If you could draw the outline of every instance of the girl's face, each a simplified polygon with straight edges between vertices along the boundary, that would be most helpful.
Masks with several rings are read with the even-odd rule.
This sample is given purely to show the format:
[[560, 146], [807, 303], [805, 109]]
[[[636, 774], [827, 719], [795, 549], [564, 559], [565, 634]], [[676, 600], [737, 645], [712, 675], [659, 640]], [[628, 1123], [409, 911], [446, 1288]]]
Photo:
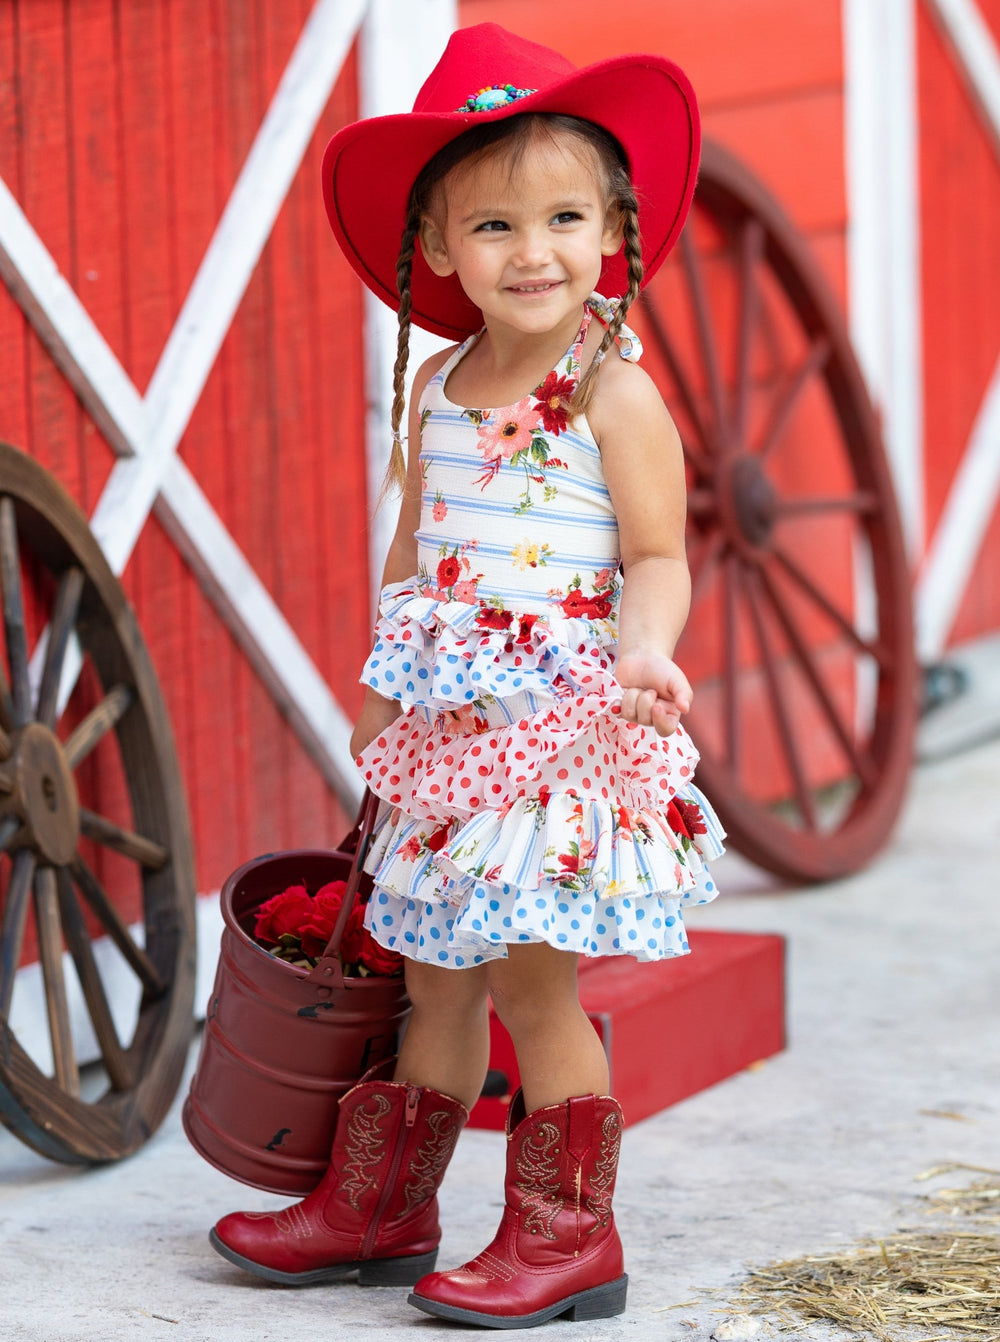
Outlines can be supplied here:
[[553, 139], [538, 137], [529, 142], [516, 165], [502, 149], [486, 158], [457, 165], [439, 186], [432, 214], [423, 220], [419, 239], [430, 268], [441, 277], [456, 273], [466, 295], [482, 310], [487, 327], [529, 335], [543, 334], [578, 319], [584, 301], [597, 285], [604, 258], [620, 248], [623, 236], [615, 211], [608, 207], [594, 152], [574, 137], [565, 134]]

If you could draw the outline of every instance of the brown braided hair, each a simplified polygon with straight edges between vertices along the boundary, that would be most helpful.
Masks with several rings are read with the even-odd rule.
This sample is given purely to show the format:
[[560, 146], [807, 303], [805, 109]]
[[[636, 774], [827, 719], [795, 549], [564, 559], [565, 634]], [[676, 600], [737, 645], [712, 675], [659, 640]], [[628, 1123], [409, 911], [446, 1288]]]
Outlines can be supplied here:
[[401, 491], [405, 483], [407, 465], [400, 432], [405, 411], [405, 376], [408, 360], [412, 302], [411, 289], [412, 264], [422, 213], [415, 208], [411, 195], [396, 265], [396, 280], [400, 301], [398, 315], [397, 352], [393, 370], [393, 398], [391, 414], [392, 446], [390, 461], [380, 492], [377, 507], [381, 505], [387, 495], [392, 492]]
[[561, 114], [527, 113], [473, 127], [448, 143], [422, 168], [411, 190], [396, 268], [396, 280], [399, 297], [397, 351], [393, 375], [392, 454], [378, 501], [404, 487], [407, 466], [400, 431], [405, 411], [405, 375], [408, 359], [412, 304], [411, 282], [414, 251], [422, 219], [431, 212], [438, 186], [459, 163], [486, 158], [502, 146], [507, 152], [509, 170], [513, 173], [533, 139], [541, 133], [554, 140], [561, 134], [570, 134], [590, 147], [596, 158], [609, 210], [617, 214], [622, 227], [628, 282], [594, 357], [565, 407], [574, 418], [586, 412], [596, 390], [598, 370], [607, 352], [619, 335], [627, 313], [640, 291], [643, 273], [637, 199], [629, 176], [626, 157], [618, 141], [602, 127], [586, 120]]
[[604, 358], [620, 334], [627, 313], [639, 295], [644, 272], [638, 218], [638, 203], [626, 170], [622, 167], [618, 171], [621, 181], [617, 183], [612, 200], [619, 211], [624, 241], [624, 252], [627, 265], [627, 288], [617, 305], [591, 362], [578, 383], [567, 409], [575, 417], [585, 414], [593, 399], [597, 386], [597, 375]]

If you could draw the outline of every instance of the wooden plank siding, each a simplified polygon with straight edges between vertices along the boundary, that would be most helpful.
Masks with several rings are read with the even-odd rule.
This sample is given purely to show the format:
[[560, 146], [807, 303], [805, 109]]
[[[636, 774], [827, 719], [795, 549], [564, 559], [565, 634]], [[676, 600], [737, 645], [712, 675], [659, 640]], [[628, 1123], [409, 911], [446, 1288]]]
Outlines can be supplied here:
[[[311, 6], [308, 0], [257, 0], [251, 4], [193, 0], [18, 0], [0, 9], [0, 174], [140, 392], [144, 392]], [[181, 443], [180, 454], [342, 704], [353, 713], [361, 700], [356, 675], [369, 641], [365, 500], [361, 293], [330, 235], [318, 193], [321, 149], [335, 129], [356, 116], [357, 88], [354, 56], [350, 56]], [[193, 823], [199, 890], [215, 890], [235, 864], [270, 848], [331, 844], [346, 825], [339, 805], [154, 516], [148, 521], [123, 577], [158, 671], [176, 736]], [[0, 292], [0, 436], [34, 455], [90, 512], [115, 459], [6, 289]], [[111, 761], [102, 761], [99, 785], [110, 814], [119, 810], [121, 782]]]

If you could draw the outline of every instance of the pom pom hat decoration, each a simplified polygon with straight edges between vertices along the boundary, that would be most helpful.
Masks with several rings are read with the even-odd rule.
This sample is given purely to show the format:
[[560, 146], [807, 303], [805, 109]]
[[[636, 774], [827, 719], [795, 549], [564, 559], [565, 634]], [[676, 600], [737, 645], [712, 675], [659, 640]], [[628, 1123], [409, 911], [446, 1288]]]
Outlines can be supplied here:
[[[398, 309], [396, 262], [412, 184], [424, 165], [450, 141], [477, 124], [527, 113], [560, 113], [596, 123], [614, 136], [624, 151], [639, 205], [645, 279], [651, 277], [679, 237], [694, 193], [700, 147], [699, 119], [693, 91], [684, 73], [665, 57], [643, 54], [615, 56], [579, 69], [554, 50], [514, 35], [496, 24], [485, 23], [456, 31], [416, 98], [412, 112], [368, 119], [346, 126], [329, 141], [323, 160], [323, 190], [328, 217], [338, 241], [361, 280], [392, 309]], [[436, 277], [416, 249], [412, 275], [412, 322], [436, 334], [460, 341], [483, 325], [480, 311], [463, 293], [456, 276]], [[626, 263], [621, 251], [605, 261], [598, 289], [608, 297], [626, 292]]]

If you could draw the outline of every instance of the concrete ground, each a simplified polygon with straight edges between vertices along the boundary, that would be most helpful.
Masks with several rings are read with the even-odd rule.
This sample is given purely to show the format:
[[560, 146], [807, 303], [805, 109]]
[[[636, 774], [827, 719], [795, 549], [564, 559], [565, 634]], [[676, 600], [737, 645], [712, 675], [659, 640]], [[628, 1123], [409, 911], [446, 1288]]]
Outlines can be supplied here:
[[[627, 1130], [616, 1205], [631, 1278], [628, 1312], [616, 1319], [590, 1324], [551, 1323], [537, 1335], [585, 1340], [708, 1339], [727, 1313], [745, 1266], [838, 1247], [927, 1219], [918, 1197], [941, 1182], [915, 1182], [920, 1173], [946, 1162], [1000, 1167], [1000, 1091], [997, 1080], [1000, 937], [1000, 741], [918, 766], [900, 825], [882, 856], [864, 872], [821, 889], [788, 889], [731, 855], [718, 866], [724, 898], [691, 916], [692, 925], [784, 933], [789, 947], [788, 1051]], [[243, 1188], [210, 1168], [188, 1147], [180, 1126], [180, 1096], [164, 1126], [137, 1156], [121, 1165], [84, 1172], [48, 1163], [0, 1130], [0, 1342], [116, 1342], [120, 1339], [265, 1342], [338, 1336], [445, 1338], [467, 1330], [441, 1325], [409, 1309], [402, 1290], [362, 1290], [353, 1284], [297, 1291], [275, 1289], [247, 1277], [215, 1255], [205, 1239], [208, 1226], [229, 1209], [269, 1209], [283, 1200]], [[499, 1216], [503, 1137], [495, 1132], [465, 1133], [443, 1188], [441, 1265], [456, 1265], [488, 1242]], [[823, 1326], [802, 1327], [794, 1337], [829, 1337]]]

